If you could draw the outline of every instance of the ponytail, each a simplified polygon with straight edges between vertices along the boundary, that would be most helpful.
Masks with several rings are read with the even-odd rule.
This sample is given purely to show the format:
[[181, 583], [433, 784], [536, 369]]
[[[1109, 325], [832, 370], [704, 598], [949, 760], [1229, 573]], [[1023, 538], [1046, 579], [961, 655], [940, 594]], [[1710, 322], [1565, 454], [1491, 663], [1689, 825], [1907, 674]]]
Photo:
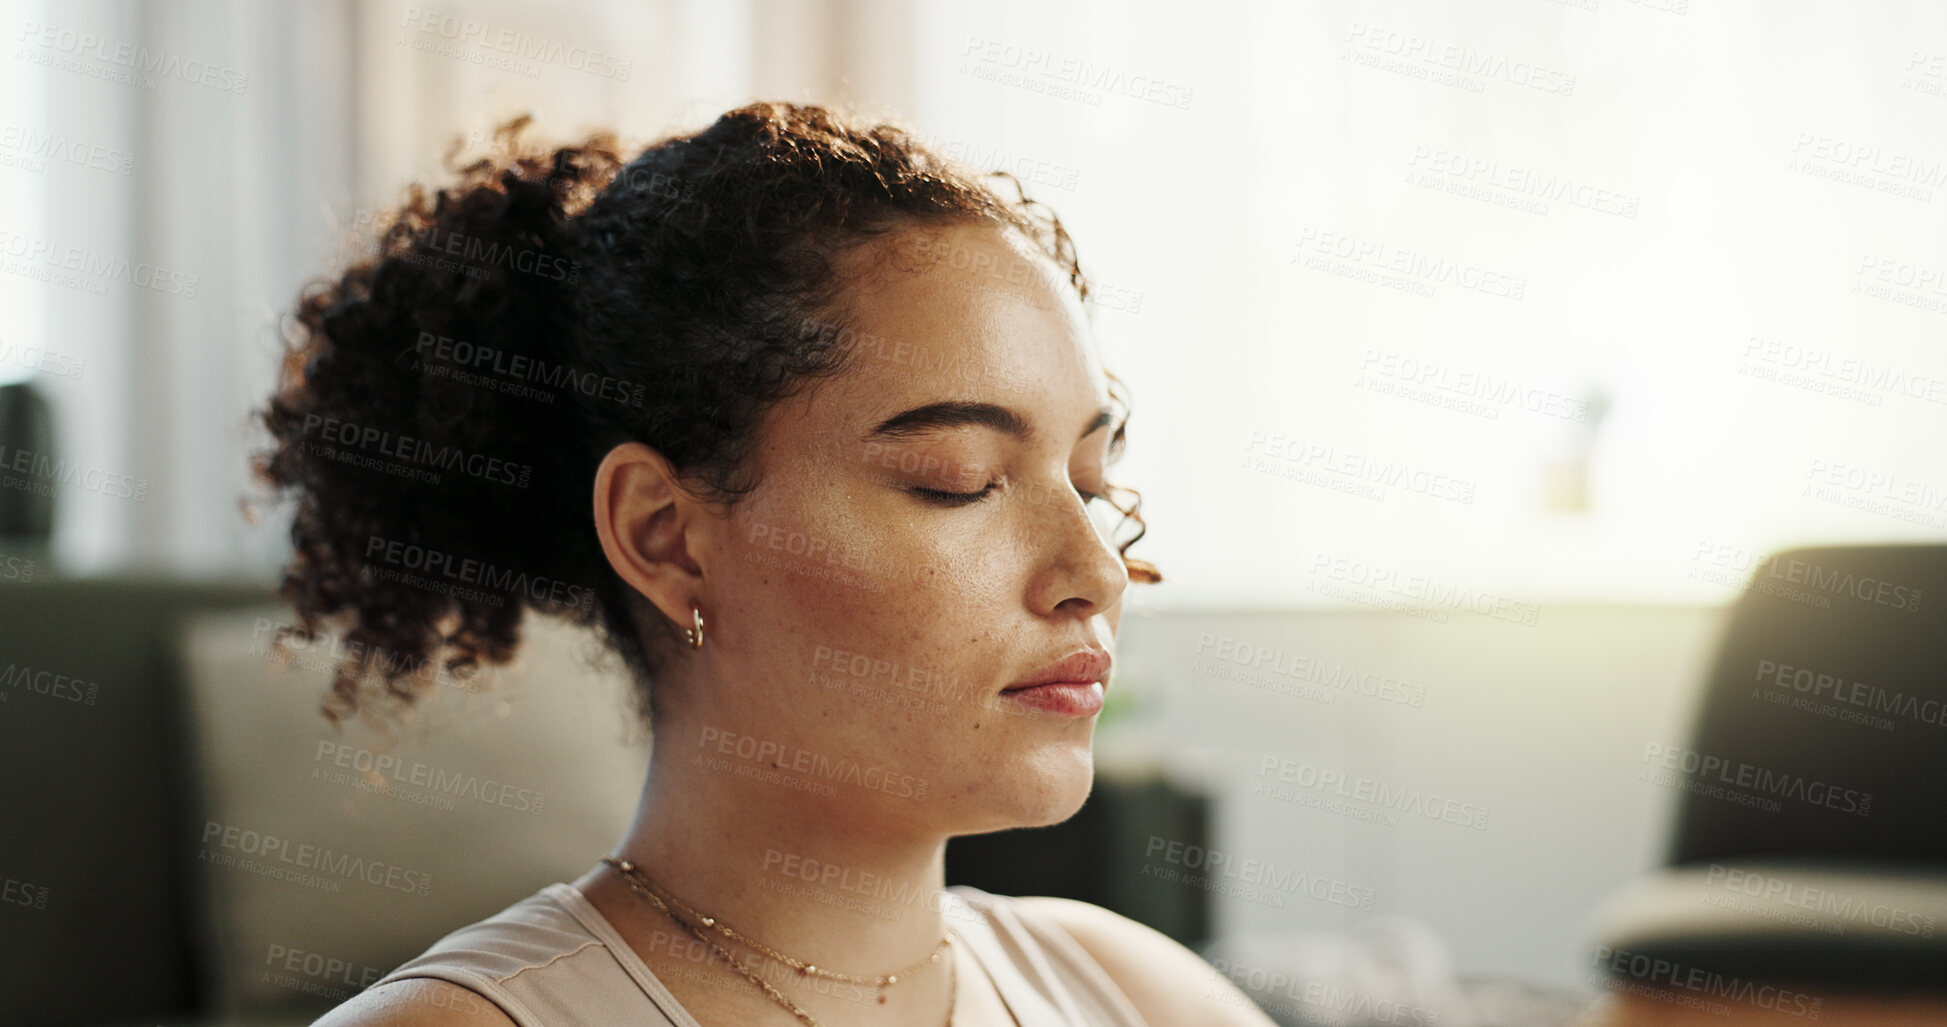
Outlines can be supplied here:
[[256, 473], [274, 488], [299, 493], [291, 533], [295, 554], [280, 584], [302, 622], [288, 631], [309, 641], [321, 619], [349, 612], [348, 658], [334, 677], [324, 713], [335, 721], [358, 706], [360, 684], [374, 674], [392, 698], [411, 701], [400, 679], [419, 675], [444, 652], [446, 670], [465, 672], [510, 658], [524, 607], [588, 623], [596, 610], [595, 585], [562, 528], [571, 512], [585, 512], [586, 490], [567, 471], [591, 377], [573, 368], [566, 309], [583, 270], [570, 245], [571, 221], [621, 165], [612, 138], [601, 134], [576, 147], [520, 152], [521, 117], [497, 131], [495, 153], [460, 168], [447, 161], [459, 182], [430, 196], [416, 184], [401, 207], [380, 218], [355, 217], [370, 252], [333, 281], [315, 283], [302, 292], [278, 391], [261, 416], [277, 446], [256, 458]]

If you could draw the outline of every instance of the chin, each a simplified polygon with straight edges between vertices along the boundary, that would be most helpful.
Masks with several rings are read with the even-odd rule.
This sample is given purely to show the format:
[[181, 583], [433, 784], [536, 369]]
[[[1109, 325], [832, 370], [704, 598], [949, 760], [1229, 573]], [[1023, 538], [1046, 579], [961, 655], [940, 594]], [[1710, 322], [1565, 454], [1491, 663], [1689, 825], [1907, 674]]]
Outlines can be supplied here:
[[1049, 826], [1068, 820], [1080, 810], [1092, 790], [1094, 770], [1091, 746], [1084, 742], [1049, 745], [1038, 752], [1017, 757], [1017, 770], [1006, 779], [1015, 800], [1011, 819], [1005, 828], [1021, 828]]

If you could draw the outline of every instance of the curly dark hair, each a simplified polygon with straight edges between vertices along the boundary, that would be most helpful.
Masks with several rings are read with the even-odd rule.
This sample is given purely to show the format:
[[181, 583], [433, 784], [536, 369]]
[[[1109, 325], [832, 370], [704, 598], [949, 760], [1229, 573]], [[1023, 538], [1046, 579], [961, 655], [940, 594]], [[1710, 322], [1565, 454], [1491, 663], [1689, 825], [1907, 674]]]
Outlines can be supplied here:
[[[698, 493], [729, 504], [756, 486], [747, 459], [764, 409], [814, 379], [842, 373], [852, 350], [834, 256], [899, 226], [985, 221], [1021, 232], [1047, 254], [1085, 300], [1089, 288], [1061, 222], [1003, 171], [980, 176], [945, 161], [895, 125], [860, 125], [819, 106], [759, 102], [726, 113], [707, 129], [654, 142], [626, 164], [611, 132], [551, 150], [521, 144], [525, 115], [498, 127], [490, 153], [460, 167], [450, 150], [445, 165], [459, 181], [431, 197], [415, 183], [402, 207], [374, 220], [371, 249], [335, 278], [306, 285], [288, 327], [278, 390], [258, 415], [275, 444], [253, 455], [253, 473], [281, 500], [294, 491], [293, 556], [280, 582], [299, 619], [279, 636], [313, 640], [325, 619], [345, 615], [347, 648], [321, 709], [334, 724], [359, 710], [365, 681], [395, 709], [412, 704], [428, 666], [468, 675], [512, 659], [526, 608], [595, 629], [635, 678], [638, 715], [653, 724], [658, 706], [651, 683], [680, 634], [608, 565], [587, 509], [595, 471], [612, 448], [634, 440], [655, 448]], [[1126, 553], [1144, 532], [1136, 490], [1110, 485], [1111, 503], [1137, 531], [1118, 547], [1134, 581], [1161, 581], [1157, 568]], [[1111, 395], [1127, 408], [1120, 381], [1110, 374]], [[1126, 443], [1120, 426], [1111, 442], [1112, 460]]]

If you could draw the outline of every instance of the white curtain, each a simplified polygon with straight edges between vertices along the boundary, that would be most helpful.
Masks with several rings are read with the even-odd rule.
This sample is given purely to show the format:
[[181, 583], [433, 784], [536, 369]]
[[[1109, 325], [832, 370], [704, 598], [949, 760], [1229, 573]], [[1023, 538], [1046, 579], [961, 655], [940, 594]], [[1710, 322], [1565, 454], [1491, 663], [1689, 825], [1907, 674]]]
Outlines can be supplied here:
[[[265, 441], [250, 417], [274, 383], [278, 328], [305, 282], [333, 271], [352, 257], [343, 230], [397, 203], [408, 183], [437, 181], [445, 147], [455, 136], [482, 140], [498, 121], [525, 110], [537, 116], [533, 137], [563, 140], [604, 127], [639, 141], [695, 125], [755, 96], [862, 101], [891, 116], [907, 115], [912, 76], [911, 15], [891, 0], [667, 0], [651, 3], [452, 2], [175, 0], [146, 4], [85, 0], [73, 4], [23, 3], [10, 25], [0, 155], [15, 154], [0, 170], [0, 229], [44, 275], [61, 269], [50, 253], [79, 253], [85, 267], [161, 267], [170, 288], [130, 284], [131, 272], [72, 276], [64, 283], [1, 275], [0, 380], [33, 379], [53, 398], [61, 457], [87, 480], [125, 482], [118, 490], [59, 484], [55, 559], [61, 574], [135, 570], [194, 575], [268, 574], [288, 556], [282, 512], [247, 527], [238, 503], [262, 495], [248, 476], [248, 454]], [[44, 158], [51, 152], [97, 154], [116, 171]]]

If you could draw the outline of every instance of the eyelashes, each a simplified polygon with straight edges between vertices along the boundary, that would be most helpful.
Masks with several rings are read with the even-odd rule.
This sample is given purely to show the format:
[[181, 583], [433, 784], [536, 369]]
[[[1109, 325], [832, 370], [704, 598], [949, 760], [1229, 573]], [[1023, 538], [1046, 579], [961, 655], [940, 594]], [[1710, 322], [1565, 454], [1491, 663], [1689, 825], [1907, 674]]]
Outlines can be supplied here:
[[[978, 491], [962, 493], [914, 486], [907, 490], [913, 494], [928, 501], [942, 505], [955, 507], [971, 505], [984, 499], [999, 487], [1000, 482], [992, 482]], [[1077, 488], [1076, 491], [1086, 504], [1105, 498], [1102, 494]]]
[[964, 493], [918, 487], [913, 487], [908, 490], [913, 494], [934, 503], [950, 506], [965, 506], [982, 500], [997, 487], [998, 483], [990, 482], [987, 486], [976, 492]]

